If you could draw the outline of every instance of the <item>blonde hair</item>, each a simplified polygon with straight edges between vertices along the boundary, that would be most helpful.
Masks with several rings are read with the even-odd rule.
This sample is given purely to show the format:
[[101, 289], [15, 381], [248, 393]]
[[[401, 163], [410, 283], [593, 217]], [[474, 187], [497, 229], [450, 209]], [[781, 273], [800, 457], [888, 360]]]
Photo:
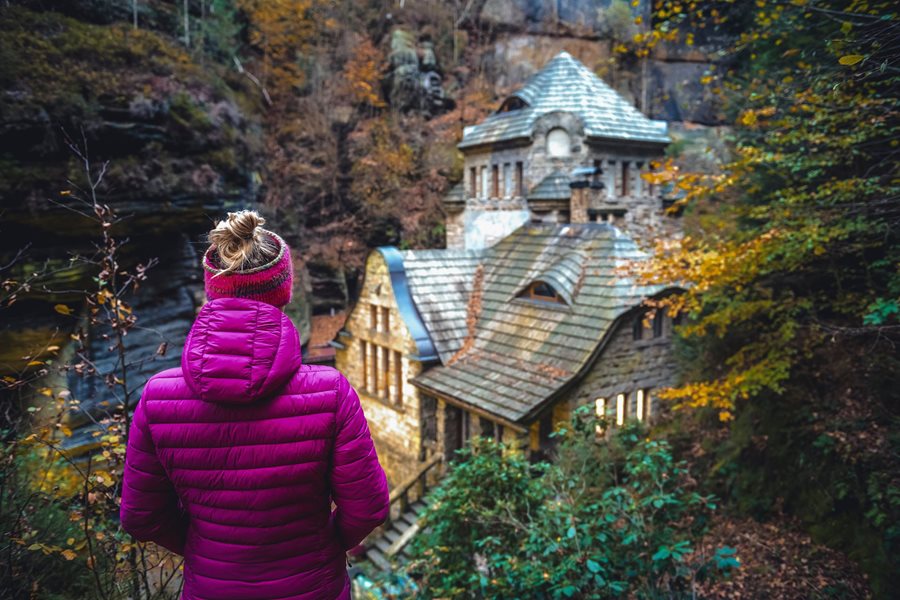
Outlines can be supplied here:
[[230, 212], [225, 219], [220, 221], [208, 234], [209, 243], [215, 247], [219, 265], [222, 270], [217, 276], [260, 266], [272, 260], [278, 255], [279, 249], [277, 242], [261, 228], [266, 220], [253, 210], [242, 210], [237, 212]]

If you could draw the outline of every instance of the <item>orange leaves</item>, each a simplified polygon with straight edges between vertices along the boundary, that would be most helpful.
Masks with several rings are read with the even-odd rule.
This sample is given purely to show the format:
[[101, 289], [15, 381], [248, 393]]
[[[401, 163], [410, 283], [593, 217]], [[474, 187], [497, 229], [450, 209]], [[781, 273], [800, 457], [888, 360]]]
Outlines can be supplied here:
[[315, 31], [315, 24], [311, 10], [313, 6], [313, 0], [238, 0], [238, 6], [248, 16], [250, 42], [262, 52], [263, 56], [260, 78], [264, 87], [268, 88], [283, 99], [290, 92], [304, 83], [305, 77], [297, 58], [309, 46]]
[[346, 63], [342, 74], [350, 95], [356, 103], [369, 105], [378, 108], [386, 107], [380, 90], [383, 67], [385, 63], [385, 58], [382, 52], [366, 36], [355, 48], [350, 59]]

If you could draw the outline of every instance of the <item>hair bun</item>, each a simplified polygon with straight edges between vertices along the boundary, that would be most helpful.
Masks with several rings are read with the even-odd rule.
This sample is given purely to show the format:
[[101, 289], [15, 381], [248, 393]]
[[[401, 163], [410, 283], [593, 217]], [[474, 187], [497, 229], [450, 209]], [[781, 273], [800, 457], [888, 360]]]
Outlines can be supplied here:
[[242, 210], [228, 213], [226, 219], [219, 221], [214, 229], [208, 234], [209, 242], [216, 248], [220, 263], [224, 269], [224, 273], [230, 273], [245, 268], [257, 266], [257, 263], [271, 259], [277, 252], [277, 246], [270, 240], [270, 236], [264, 235], [261, 227], [266, 220], [255, 211], [249, 210]]
[[226, 230], [241, 240], [250, 241], [257, 235], [256, 229], [265, 223], [265, 219], [254, 211], [246, 210], [228, 213], [227, 217]]

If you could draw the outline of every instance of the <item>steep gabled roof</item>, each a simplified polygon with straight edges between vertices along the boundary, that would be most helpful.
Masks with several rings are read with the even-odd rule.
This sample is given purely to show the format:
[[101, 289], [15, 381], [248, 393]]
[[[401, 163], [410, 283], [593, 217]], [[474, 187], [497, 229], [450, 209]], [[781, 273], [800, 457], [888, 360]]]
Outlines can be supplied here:
[[535, 123], [541, 116], [554, 112], [566, 112], [575, 114], [583, 121], [585, 135], [589, 138], [597, 138], [666, 144], [670, 142], [665, 121], [650, 120], [584, 65], [566, 52], [561, 52], [528, 80], [522, 88], [511, 95], [502, 105], [507, 105], [512, 100], [518, 100], [515, 104], [526, 104], [521, 108], [493, 113], [480, 123], [465, 129], [459, 149], [506, 141], [531, 138]]
[[[457, 346], [463, 349], [441, 365], [427, 370], [413, 380], [414, 384], [429, 392], [467, 404], [514, 423], [524, 423], [535, 414], [554, 393], [577, 377], [618, 318], [645, 298], [659, 292], [661, 288], [641, 287], [616, 276], [615, 269], [626, 262], [643, 256], [633, 241], [611, 225], [603, 223], [560, 225], [526, 225], [486, 251], [483, 258], [483, 282], [479, 293], [469, 295], [469, 302], [477, 301], [471, 309], [476, 316], [472, 335], [460, 328], [455, 333], [467, 337]], [[516, 294], [532, 280], [551, 277], [555, 285], [566, 290], [568, 305], [545, 303], [516, 298]], [[464, 321], [467, 311], [457, 309], [455, 318]]]
[[400, 252], [404, 265], [410, 293], [427, 330], [436, 352], [444, 363], [459, 350], [467, 333], [466, 318], [467, 302], [472, 289], [475, 271], [483, 256], [483, 250], [448, 250], [413, 250]]

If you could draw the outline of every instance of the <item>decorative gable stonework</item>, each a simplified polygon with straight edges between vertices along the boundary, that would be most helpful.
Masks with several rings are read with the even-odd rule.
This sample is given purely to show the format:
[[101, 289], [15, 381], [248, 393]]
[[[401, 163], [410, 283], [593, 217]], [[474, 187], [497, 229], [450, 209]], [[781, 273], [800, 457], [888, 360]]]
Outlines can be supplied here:
[[380, 460], [388, 476], [389, 482], [394, 485], [406, 478], [415, 470], [421, 450], [419, 393], [407, 381], [421, 373], [422, 363], [410, 358], [418, 355], [418, 347], [400, 313], [396, 296], [385, 256], [380, 251], [373, 251], [366, 261], [366, 273], [359, 299], [350, 312], [343, 331], [338, 338], [336, 354], [336, 366], [348, 379], [358, 392]]

